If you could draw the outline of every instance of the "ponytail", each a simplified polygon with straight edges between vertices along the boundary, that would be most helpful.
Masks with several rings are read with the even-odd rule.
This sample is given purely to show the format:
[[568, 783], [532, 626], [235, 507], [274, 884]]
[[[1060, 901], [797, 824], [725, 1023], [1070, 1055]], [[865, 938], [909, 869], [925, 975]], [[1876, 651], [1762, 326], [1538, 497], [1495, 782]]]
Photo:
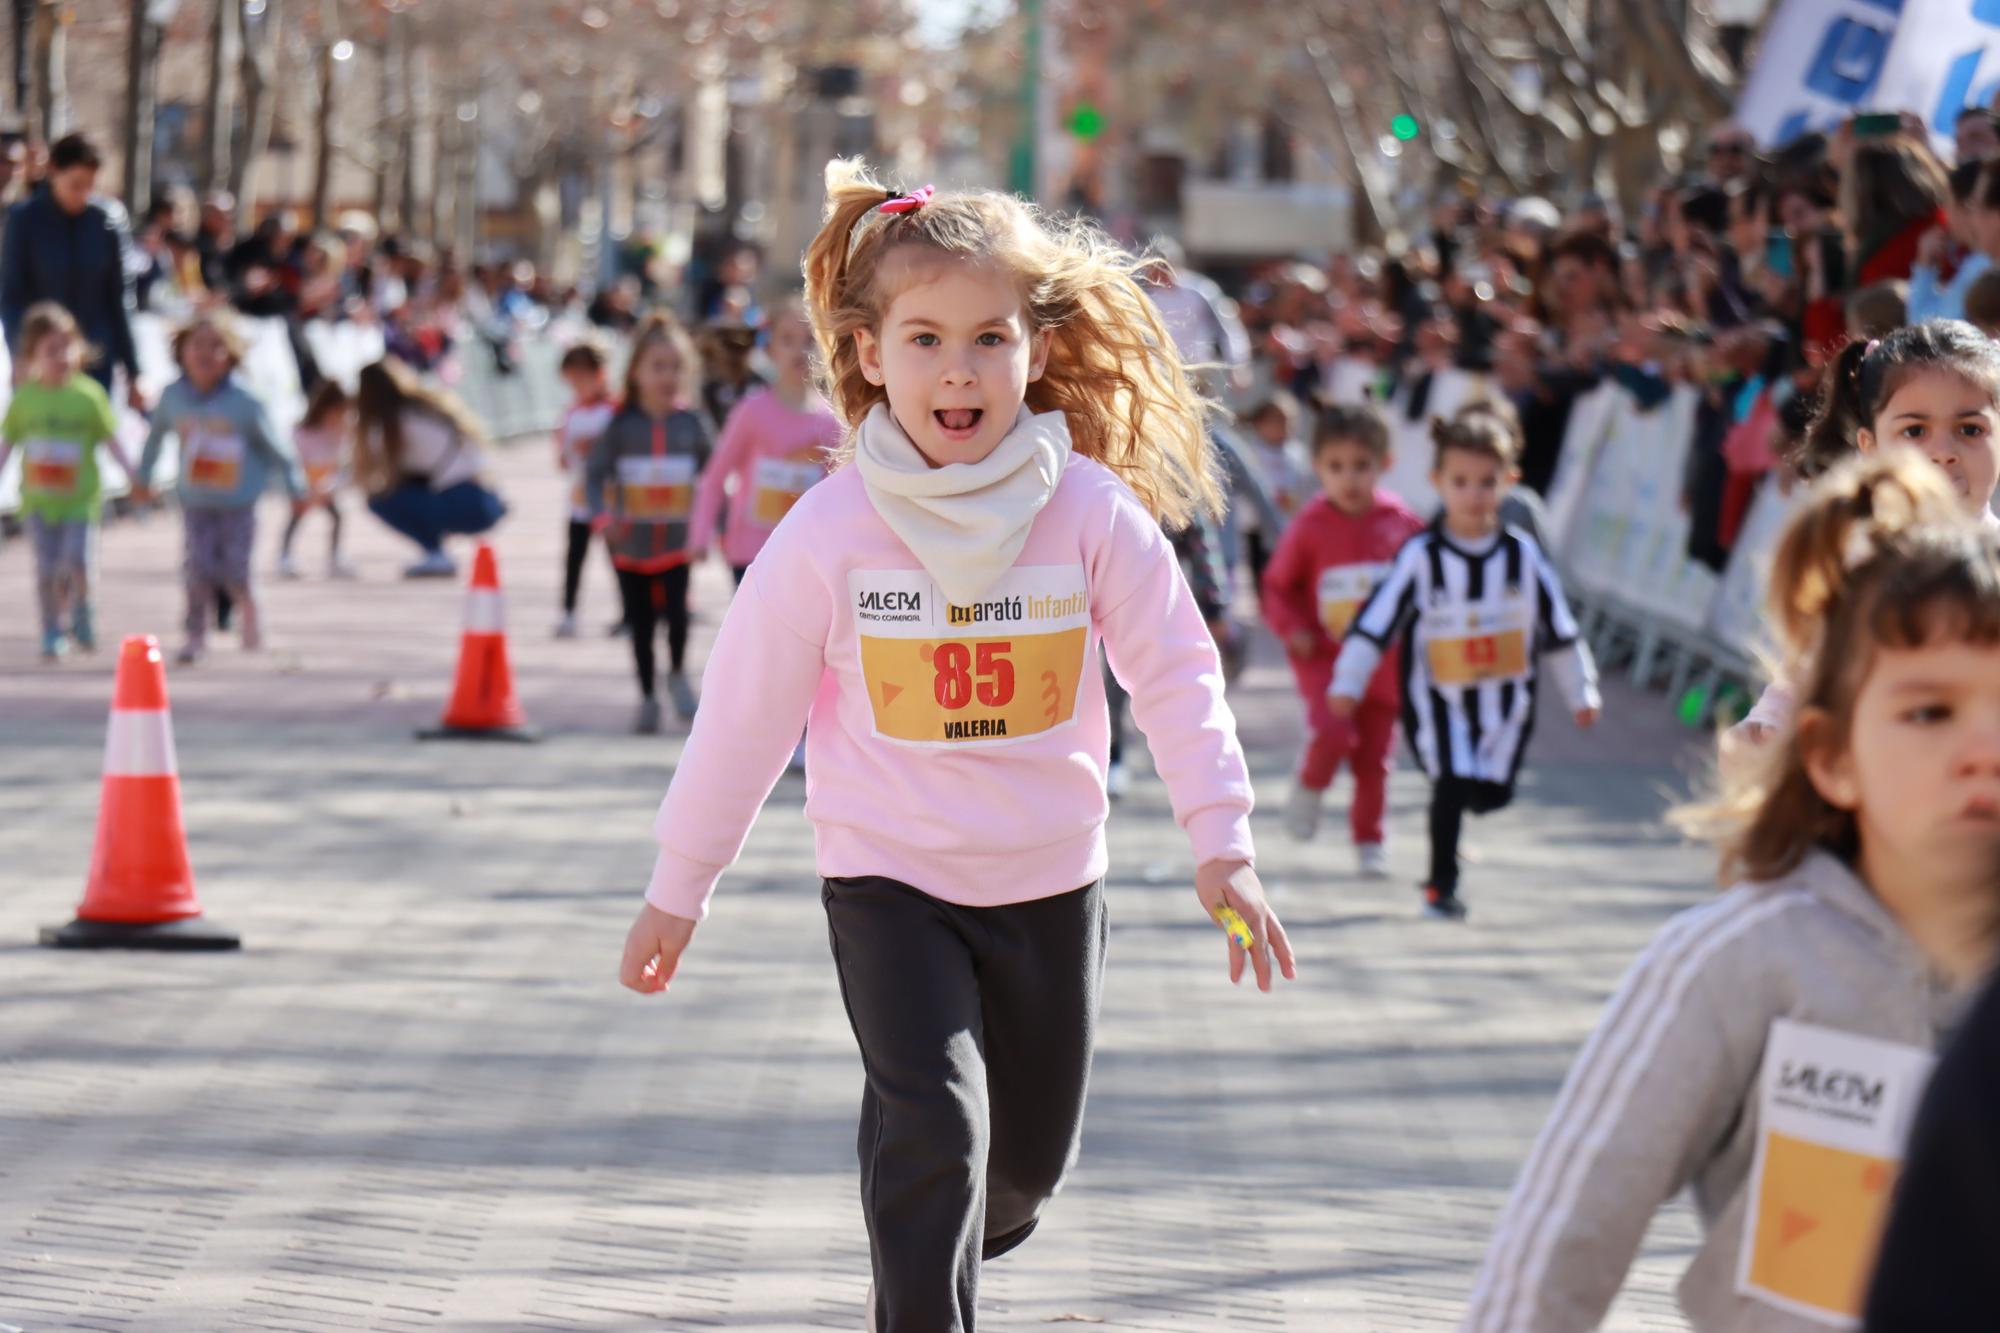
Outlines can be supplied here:
[[1789, 460], [1800, 477], [1810, 479], [1819, 477], [1857, 451], [1856, 435], [1864, 424], [1861, 394], [1861, 370], [1871, 344], [1850, 340], [1822, 371], [1819, 407]]

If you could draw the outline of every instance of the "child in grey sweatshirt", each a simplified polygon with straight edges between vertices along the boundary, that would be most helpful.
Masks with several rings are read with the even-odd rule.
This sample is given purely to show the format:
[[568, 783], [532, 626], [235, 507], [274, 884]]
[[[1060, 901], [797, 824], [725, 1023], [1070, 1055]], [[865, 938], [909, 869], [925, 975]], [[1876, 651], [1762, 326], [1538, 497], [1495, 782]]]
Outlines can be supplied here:
[[1692, 820], [1717, 838], [1736, 888], [1674, 919], [1631, 969], [1575, 1063], [1500, 1219], [1462, 1327], [1470, 1333], [1566, 1333], [1597, 1328], [1611, 1305], [1656, 1210], [1687, 1187], [1705, 1235], [1678, 1288], [1681, 1308], [1697, 1331], [1804, 1333], [1857, 1318], [1882, 1214], [1930, 1057], [1992, 953], [1984, 925], [2000, 897], [1991, 872], [2000, 837], [2000, 625], [2000, 541], [1962, 518], [1949, 487], [1915, 454], [1877, 457], [1830, 477], [1796, 515], [1775, 556], [1769, 601], [1801, 690], [1801, 730], [1779, 740], [1769, 763]]

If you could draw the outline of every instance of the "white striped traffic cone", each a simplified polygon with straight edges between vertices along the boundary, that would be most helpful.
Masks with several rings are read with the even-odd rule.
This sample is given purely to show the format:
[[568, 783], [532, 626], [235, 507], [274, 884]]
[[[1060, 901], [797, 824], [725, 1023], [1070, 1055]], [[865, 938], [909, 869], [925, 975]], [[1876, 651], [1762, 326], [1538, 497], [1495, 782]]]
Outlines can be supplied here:
[[460, 654], [453, 695], [437, 727], [418, 731], [419, 739], [461, 738], [531, 741], [539, 738], [527, 724], [514, 690], [506, 640], [504, 603], [499, 584], [496, 557], [490, 544], [479, 544], [468, 591]]

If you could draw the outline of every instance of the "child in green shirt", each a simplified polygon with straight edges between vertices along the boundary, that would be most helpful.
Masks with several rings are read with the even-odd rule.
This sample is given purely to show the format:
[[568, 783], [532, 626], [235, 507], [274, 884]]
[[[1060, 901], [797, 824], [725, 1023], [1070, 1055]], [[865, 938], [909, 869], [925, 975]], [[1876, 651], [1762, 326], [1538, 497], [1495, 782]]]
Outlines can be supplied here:
[[71, 644], [88, 653], [97, 647], [91, 599], [102, 485], [96, 461], [97, 446], [106, 446], [129, 477], [133, 469], [116, 438], [116, 415], [103, 388], [80, 370], [90, 352], [72, 315], [59, 304], [44, 302], [29, 308], [23, 320], [19, 352], [24, 373], [0, 422], [0, 471], [17, 445], [23, 452], [21, 511], [35, 554], [36, 586], [42, 621], [42, 656], [45, 661], [59, 661]]

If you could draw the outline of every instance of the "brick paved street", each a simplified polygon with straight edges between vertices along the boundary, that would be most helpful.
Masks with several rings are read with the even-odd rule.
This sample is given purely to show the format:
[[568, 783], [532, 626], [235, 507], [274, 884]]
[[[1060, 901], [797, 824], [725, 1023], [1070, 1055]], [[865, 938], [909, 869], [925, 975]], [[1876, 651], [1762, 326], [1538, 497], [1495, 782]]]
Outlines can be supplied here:
[[[113, 655], [49, 670], [35, 663], [26, 548], [0, 556], [0, 1322], [26, 1330], [859, 1329], [866, 1267], [852, 1157], [860, 1067], [837, 1000], [796, 777], [783, 781], [669, 998], [649, 1003], [616, 988], [617, 949], [651, 863], [650, 822], [680, 740], [625, 735], [633, 693], [607, 571], [592, 563], [581, 641], [551, 641], [562, 526], [547, 449], [531, 440], [502, 454], [514, 515], [499, 537], [523, 703], [551, 737], [537, 748], [418, 745], [410, 729], [436, 718], [456, 654], [460, 589], [396, 579], [405, 550], [349, 500], [362, 583], [264, 583], [270, 651], [246, 658], [224, 637], [205, 667], [170, 674], [192, 856], [208, 913], [245, 935], [239, 956], [60, 955], [31, 941], [74, 909], [89, 858]], [[1227, 986], [1218, 937], [1193, 904], [1186, 849], [1150, 776], [1113, 817], [1112, 962], [1082, 1165], [1033, 1243], [987, 1270], [982, 1328], [1019, 1331], [1074, 1321], [1115, 1329], [1394, 1330], [1450, 1328], [1496, 1210], [1576, 1045], [1626, 961], [1668, 913], [1705, 895], [1706, 863], [1658, 822], [1690, 743], [1660, 699], [1611, 689], [1607, 723], [1589, 739], [1548, 720], [1516, 809], [1471, 827], [1470, 926], [1419, 921], [1409, 883], [1421, 868], [1421, 783], [1404, 768], [1391, 794], [1397, 884], [1356, 882], [1339, 829], [1300, 849], [1276, 825], [1298, 727], [1288, 676], [1268, 644], [1235, 695], [1259, 780], [1261, 861], [1303, 960], [1301, 981], [1272, 998]], [[169, 511], [105, 533], [102, 608], [107, 637], [152, 628], [172, 647], [180, 614], [177, 517]], [[1680, 1328], [1668, 1292], [1692, 1232], [1680, 1210], [1659, 1225], [1611, 1328]], [[697, 662], [726, 600], [726, 571], [707, 567], [698, 582]], [[301, 541], [308, 571], [321, 568], [324, 530], [315, 519]], [[270, 567], [282, 511], [270, 505], [259, 570]]]

